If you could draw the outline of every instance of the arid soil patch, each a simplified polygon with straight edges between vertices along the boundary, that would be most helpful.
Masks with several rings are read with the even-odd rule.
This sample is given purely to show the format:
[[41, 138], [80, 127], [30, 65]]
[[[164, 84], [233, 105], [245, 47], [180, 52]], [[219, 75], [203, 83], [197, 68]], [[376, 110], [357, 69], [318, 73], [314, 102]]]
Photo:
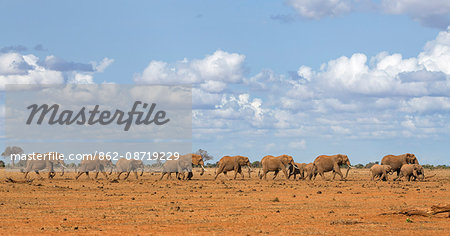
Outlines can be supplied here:
[[[315, 181], [303, 181], [285, 180], [282, 174], [275, 180], [258, 180], [254, 171], [252, 179], [234, 180], [222, 175], [214, 182], [213, 177], [214, 170], [209, 169], [203, 177], [196, 172], [192, 181], [165, 180], [159, 181], [159, 175], [146, 173], [139, 180], [135, 180], [133, 175], [126, 181], [112, 182], [99, 175], [99, 180], [88, 180], [84, 175], [77, 181], [73, 179], [75, 173], [69, 173], [62, 177], [58, 174], [53, 180], [38, 180], [35, 174], [31, 173], [32, 182], [24, 182], [23, 174], [0, 170], [0, 234], [80, 233], [135, 234], [161, 233], [172, 234], [308, 234], [314, 235], [342, 233], [376, 235], [383, 233], [395, 234], [440, 235], [448, 235], [450, 231], [450, 219], [448, 213], [437, 214], [430, 217], [393, 214], [407, 208], [425, 208], [440, 204], [450, 204], [450, 170], [426, 170], [426, 175], [437, 175], [423, 182], [374, 182], [369, 180], [369, 171], [365, 169], [350, 171], [348, 181], [324, 181], [320, 177]], [[6, 181], [8, 177], [12, 178], [16, 183]]]

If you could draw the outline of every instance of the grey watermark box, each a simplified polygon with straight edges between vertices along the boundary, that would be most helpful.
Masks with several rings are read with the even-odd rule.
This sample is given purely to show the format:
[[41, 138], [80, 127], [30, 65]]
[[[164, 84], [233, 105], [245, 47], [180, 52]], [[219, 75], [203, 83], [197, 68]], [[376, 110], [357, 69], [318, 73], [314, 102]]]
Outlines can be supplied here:
[[140, 159], [147, 163], [155, 163], [157, 156], [164, 161], [167, 155], [184, 154], [191, 152], [192, 126], [192, 91], [189, 85], [129, 85], [107, 84], [67, 84], [63, 85], [38, 86], [32, 85], [7, 85], [5, 93], [5, 145], [10, 146], [19, 146], [25, 154], [56, 152], [63, 154], [67, 162], [79, 162], [79, 156], [83, 154], [101, 155], [107, 155], [115, 160], [122, 158]]

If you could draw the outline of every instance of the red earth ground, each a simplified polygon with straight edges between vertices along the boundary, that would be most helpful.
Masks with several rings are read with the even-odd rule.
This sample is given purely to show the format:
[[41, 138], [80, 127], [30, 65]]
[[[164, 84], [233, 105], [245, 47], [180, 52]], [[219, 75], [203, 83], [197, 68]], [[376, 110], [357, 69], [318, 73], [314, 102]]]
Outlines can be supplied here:
[[[62, 233], [91, 234], [133, 234], [206, 235], [279, 234], [320, 235], [339, 234], [379, 235], [384, 234], [413, 235], [450, 235], [450, 220], [448, 212], [429, 217], [392, 214], [407, 208], [428, 208], [434, 205], [450, 204], [450, 170], [425, 170], [426, 175], [437, 175], [422, 182], [378, 182], [370, 181], [368, 169], [351, 170], [347, 181], [334, 181], [318, 179], [314, 181], [285, 180], [282, 174], [275, 180], [259, 180], [254, 171], [251, 179], [231, 180], [232, 172], [226, 177], [222, 175], [214, 182], [213, 177], [214, 169], [208, 169], [205, 175], [200, 176], [197, 170], [192, 181], [165, 180], [159, 181], [159, 174], [146, 173], [137, 181], [132, 174], [128, 180], [110, 181], [99, 175], [99, 180], [89, 180], [83, 175], [78, 181], [74, 179], [74, 173], [68, 173], [62, 177], [58, 174], [53, 180], [40, 180], [31, 172], [32, 182], [25, 182], [22, 173], [0, 170], [0, 234], [58, 234]], [[15, 183], [6, 180], [9, 176]]]

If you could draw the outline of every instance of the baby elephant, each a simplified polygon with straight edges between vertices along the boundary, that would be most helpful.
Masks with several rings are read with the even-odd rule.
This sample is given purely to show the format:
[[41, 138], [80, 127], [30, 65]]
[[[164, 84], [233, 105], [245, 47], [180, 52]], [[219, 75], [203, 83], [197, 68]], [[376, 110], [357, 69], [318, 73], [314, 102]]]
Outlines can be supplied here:
[[403, 164], [400, 170], [400, 174], [398, 178], [399, 179], [403, 177], [407, 178], [408, 181], [411, 181], [411, 178], [414, 182], [421, 174], [423, 180], [424, 175], [424, 171], [422, 166], [418, 164]]
[[141, 172], [140, 176], [142, 176], [144, 171], [144, 165], [142, 161], [140, 160], [135, 160], [133, 159], [129, 160], [125, 158], [120, 158], [116, 164], [116, 169], [118, 174], [117, 179], [119, 179], [121, 174], [124, 173], [126, 173], [126, 175], [124, 179], [125, 181], [129, 176], [131, 171], [132, 172], [133, 172], [135, 176], [136, 179], [138, 179], [137, 170], [141, 168]]
[[379, 177], [379, 180], [387, 181], [388, 179], [388, 175], [386, 174], [393, 174], [393, 170], [391, 166], [389, 165], [384, 165], [374, 164], [370, 169], [371, 174], [372, 176], [372, 180], [375, 180], [375, 177]]

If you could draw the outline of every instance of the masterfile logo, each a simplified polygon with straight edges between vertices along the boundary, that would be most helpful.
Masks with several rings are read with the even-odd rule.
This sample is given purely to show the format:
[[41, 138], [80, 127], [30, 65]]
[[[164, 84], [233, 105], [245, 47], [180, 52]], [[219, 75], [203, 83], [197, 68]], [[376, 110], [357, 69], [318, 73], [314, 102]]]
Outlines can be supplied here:
[[[128, 131], [135, 117], [136, 117], [134, 124], [137, 125], [149, 125], [153, 123], [156, 125], [163, 125], [169, 122], [170, 118], [166, 118], [166, 112], [162, 110], [154, 112], [156, 107], [156, 103], [148, 104], [141, 101], [135, 101], [132, 107], [131, 111], [127, 112], [117, 109], [113, 112], [108, 110], [100, 111], [99, 105], [95, 105], [93, 109], [89, 110], [83, 107], [77, 112], [70, 110], [64, 110], [59, 113], [60, 108], [58, 104], [51, 105], [45, 104], [38, 106], [37, 104], [33, 104], [27, 107], [27, 109], [31, 110], [30, 114], [26, 122], [27, 125], [31, 125], [36, 115], [39, 115], [34, 124], [41, 125], [45, 117], [49, 114], [48, 123], [49, 125], [53, 125], [57, 124], [62, 125], [70, 125], [74, 124], [79, 125], [93, 125], [97, 124], [104, 125], [109, 125], [115, 121], [119, 125], [124, 125], [124, 131]], [[138, 111], [138, 106], [142, 106], [142, 110], [146, 110], [146, 113], [142, 111]]]

